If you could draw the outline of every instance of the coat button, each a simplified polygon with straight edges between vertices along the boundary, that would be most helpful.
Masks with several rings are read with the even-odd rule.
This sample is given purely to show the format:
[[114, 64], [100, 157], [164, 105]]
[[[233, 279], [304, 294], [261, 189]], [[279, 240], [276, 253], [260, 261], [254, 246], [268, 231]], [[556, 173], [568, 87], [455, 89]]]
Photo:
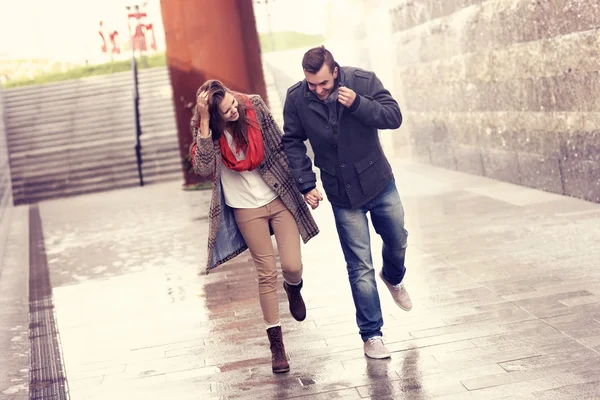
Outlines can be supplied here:
[[341, 167], [344, 168], [345, 166], [344, 162], [343, 164], [342, 162]]
[[352, 186], [350, 184], [346, 184], [346, 187], [349, 188]]
[[278, 186], [278, 183], [275, 183], [274, 186], [274, 188], [278, 188], [279, 184]]
[[331, 127], [328, 125], [326, 125], [326, 129], [329, 129]]
[[372, 165], [373, 163], [373, 161], [369, 161], [369, 165]]
[[303, 178], [298, 178], [299, 183], [300, 182], [303, 182]]

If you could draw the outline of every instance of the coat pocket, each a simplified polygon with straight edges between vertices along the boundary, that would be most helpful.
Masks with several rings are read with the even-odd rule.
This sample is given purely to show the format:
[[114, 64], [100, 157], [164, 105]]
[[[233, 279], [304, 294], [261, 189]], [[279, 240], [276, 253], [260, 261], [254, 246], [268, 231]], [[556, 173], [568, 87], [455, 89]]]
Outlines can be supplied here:
[[323, 187], [326, 193], [335, 197], [339, 197], [339, 192], [337, 179], [335, 167], [323, 165], [315, 161], [315, 165], [320, 169], [320, 175]]
[[385, 178], [381, 170], [385, 163], [381, 163], [382, 154], [379, 152], [375, 152], [358, 162], [354, 163], [360, 185], [364, 195], [368, 195], [380, 185], [381, 180]]

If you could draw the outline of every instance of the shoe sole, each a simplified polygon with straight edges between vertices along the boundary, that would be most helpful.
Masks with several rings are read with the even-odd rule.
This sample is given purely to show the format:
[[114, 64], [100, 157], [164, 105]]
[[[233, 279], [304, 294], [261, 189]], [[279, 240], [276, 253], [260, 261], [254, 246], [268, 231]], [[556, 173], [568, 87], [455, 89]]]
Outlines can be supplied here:
[[375, 356], [368, 355], [367, 353], [363, 353], [369, 358], [374, 359], [382, 359], [391, 358], [391, 354]]
[[[383, 282], [391, 293], [391, 290], [387, 281], [383, 278], [381, 270], [378, 275]], [[394, 302], [398, 307], [407, 312], [412, 310], [412, 307], [410, 308], [403, 307], [402, 305], [398, 303], [394, 300]]]
[[291, 309], [289, 310], [291, 315], [296, 321], [301, 322], [305, 320], [306, 318], [306, 312], [303, 316], [299, 317], [295, 315], [291, 312]]
[[290, 368], [286, 368], [288, 369], [274, 370], [273, 368], [273, 373], [277, 374], [289, 372], [290, 370]]

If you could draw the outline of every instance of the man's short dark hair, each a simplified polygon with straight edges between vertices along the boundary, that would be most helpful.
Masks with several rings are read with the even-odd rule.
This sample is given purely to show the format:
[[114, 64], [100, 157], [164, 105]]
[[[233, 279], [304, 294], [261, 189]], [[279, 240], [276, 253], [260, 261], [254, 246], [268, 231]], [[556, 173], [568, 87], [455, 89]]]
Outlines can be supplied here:
[[304, 70], [310, 73], [314, 74], [318, 72], [323, 66], [325, 63], [329, 68], [331, 73], [335, 72], [334, 71], [335, 65], [335, 61], [331, 52], [327, 50], [324, 46], [321, 46], [310, 49], [304, 55], [302, 62], [302, 66]]

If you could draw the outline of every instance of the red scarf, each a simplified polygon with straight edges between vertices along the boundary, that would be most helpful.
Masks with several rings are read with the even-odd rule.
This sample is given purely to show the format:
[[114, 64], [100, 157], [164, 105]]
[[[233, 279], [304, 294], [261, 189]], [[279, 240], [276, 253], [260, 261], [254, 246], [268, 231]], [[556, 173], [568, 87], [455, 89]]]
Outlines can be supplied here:
[[246, 171], [251, 171], [257, 168], [262, 162], [264, 158], [264, 145], [262, 135], [256, 115], [256, 113], [248, 97], [243, 95], [237, 94], [238, 99], [245, 102], [246, 108], [246, 121], [248, 137], [248, 144], [244, 144], [241, 149], [236, 146], [236, 151], [244, 151], [246, 155], [245, 159], [238, 161], [231, 149], [224, 134], [220, 138], [219, 142], [223, 161], [226, 167], [237, 172]]

